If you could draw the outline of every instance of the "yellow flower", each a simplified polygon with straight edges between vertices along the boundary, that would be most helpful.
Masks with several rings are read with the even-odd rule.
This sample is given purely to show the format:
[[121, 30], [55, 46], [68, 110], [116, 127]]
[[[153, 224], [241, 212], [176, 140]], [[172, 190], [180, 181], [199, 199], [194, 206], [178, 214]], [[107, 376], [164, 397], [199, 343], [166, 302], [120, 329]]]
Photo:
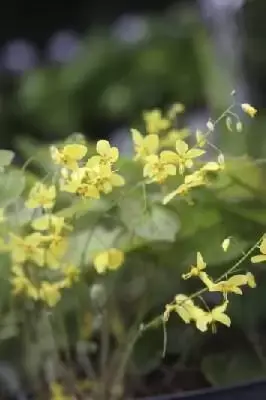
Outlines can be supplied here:
[[146, 137], [142, 136], [140, 132], [139, 131], [135, 129], [131, 129], [132, 137], [135, 153], [136, 153], [135, 160], [140, 160], [138, 159], [145, 160], [146, 156], [152, 155], [157, 153], [159, 148], [159, 139], [158, 135], [154, 134], [147, 135]]
[[86, 155], [87, 151], [87, 147], [81, 144], [70, 144], [65, 146], [61, 149], [60, 150], [54, 146], [52, 146], [50, 150], [51, 152], [51, 156], [54, 163], [72, 170], [74, 170], [78, 169], [78, 162]]
[[170, 151], [164, 151], [159, 155], [151, 155], [146, 158], [145, 164], [143, 172], [144, 177], [150, 178], [152, 182], [156, 182], [161, 183], [166, 180], [168, 176], [172, 176], [176, 175], [176, 166], [174, 165], [174, 161], [176, 154]]
[[148, 131], [148, 134], [157, 134], [169, 128], [171, 124], [169, 120], [162, 117], [162, 114], [160, 110], [156, 109], [153, 110], [148, 112], [144, 112], [144, 116], [143, 114], [147, 133]]
[[97, 142], [97, 144], [96, 149], [98, 154], [100, 155], [99, 161], [101, 161], [105, 164], [110, 164], [115, 163], [118, 159], [119, 155], [119, 151], [117, 147], [111, 147], [109, 142], [106, 140], [101, 140]]
[[65, 277], [62, 283], [63, 286], [66, 287], [70, 287], [75, 283], [79, 281], [80, 277], [80, 269], [76, 266], [72, 264], [67, 264], [64, 268], [63, 270], [64, 276]]
[[195, 310], [194, 313], [194, 317], [196, 324], [196, 326], [200, 331], [205, 332], [207, 329], [209, 324], [212, 326], [212, 330], [215, 331], [215, 322], [219, 322], [227, 326], [228, 327], [230, 327], [231, 323], [229, 316], [225, 314], [226, 308], [227, 310], [228, 301], [225, 301], [223, 304], [218, 306], [214, 308], [210, 311], [206, 312], [201, 309]]
[[66, 255], [68, 248], [68, 240], [65, 238], [59, 235], [52, 235], [46, 239], [50, 240], [50, 242], [47, 249], [45, 251], [45, 262], [47, 266], [48, 267], [52, 269], [58, 269], [60, 266]]
[[199, 276], [201, 273], [206, 267], [206, 263], [205, 263], [203, 258], [200, 252], [197, 252], [197, 261], [196, 266], [192, 265], [189, 273], [184, 274], [183, 273], [182, 278], [186, 280], [194, 276]]
[[29, 193], [29, 197], [25, 204], [30, 209], [41, 207], [45, 209], [51, 209], [54, 205], [56, 197], [56, 189], [54, 185], [48, 186], [40, 182], [37, 182], [33, 187]]
[[176, 189], [164, 197], [163, 202], [164, 205], [168, 203], [175, 197], [178, 195], [182, 195], [183, 196], [187, 195], [192, 188], [204, 185], [205, 183], [204, 177], [201, 171], [196, 171], [192, 174], [186, 175], [184, 179], [184, 183], [182, 184]]
[[261, 254], [259, 255], [254, 256], [251, 258], [251, 262], [254, 263], [258, 263], [266, 261], [266, 237], [264, 237], [259, 247]]
[[178, 294], [180, 295], [175, 296], [175, 299], [174, 310], [180, 317], [185, 323], [187, 323], [191, 322], [194, 318], [195, 311], [197, 308], [194, 303], [192, 299], [191, 299], [187, 296], [182, 294]]
[[38, 291], [37, 289], [30, 281], [26, 276], [23, 270], [23, 267], [19, 265], [15, 265], [12, 267], [12, 271], [13, 275], [11, 279], [11, 283], [13, 287], [13, 291], [14, 295], [24, 294], [25, 295], [35, 300], [37, 300], [39, 296], [38, 295]]
[[45, 281], [43, 281], [40, 286], [39, 293], [39, 298], [45, 302], [49, 307], [54, 307], [59, 301], [61, 297], [61, 295], [60, 291], [61, 285], [57, 283], [52, 283]]
[[248, 280], [246, 275], [244, 275], [239, 274], [231, 277], [227, 280], [219, 281], [221, 282], [215, 283], [209, 287], [209, 291], [212, 292], [222, 292], [226, 299], [228, 293], [233, 293], [237, 294], [242, 295], [242, 291], [239, 286], [241, 286], [246, 285]]
[[183, 174], [186, 168], [191, 168], [193, 165], [193, 159], [199, 157], [205, 153], [205, 151], [201, 149], [193, 148], [189, 149], [188, 144], [185, 142], [181, 140], [177, 140], [176, 145], [176, 149], [178, 157], [179, 171], [181, 175]]
[[10, 243], [9, 243], [12, 259], [16, 263], [23, 263], [26, 261], [31, 261], [35, 263], [40, 266], [44, 266], [44, 249], [38, 246], [42, 245], [43, 237], [40, 233], [33, 233], [24, 237], [24, 238], [11, 233], [10, 236]]
[[250, 105], [251, 104], [245, 103], [243, 104], [241, 104], [241, 106], [242, 110], [252, 118], [257, 114], [257, 109]]
[[71, 231], [72, 227], [68, 224], [65, 223], [65, 219], [63, 217], [59, 217], [55, 215], [48, 215], [46, 214], [34, 220], [31, 225], [33, 229], [40, 231], [46, 231], [50, 230], [53, 234], [58, 235], [60, 235], [63, 229], [66, 229], [67, 231]]
[[124, 254], [121, 250], [114, 248], [110, 248], [109, 250], [103, 251], [99, 253], [95, 256], [93, 261], [96, 271], [100, 274], [105, 273], [107, 269], [114, 270], [118, 268], [123, 264], [124, 260]]
[[124, 178], [120, 175], [112, 171], [112, 169], [107, 165], [99, 165], [93, 169], [95, 174], [95, 171], [97, 175], [94, 181], [94, 183], [98, 191], [106, 194], [110, 193], [113, 189], [113, 187], [119, 187], [124, 186], [125, 182]]
[[98, 199], [100, 198], [100, 194], [94, 183], [93, 184], [90, 180], [86, 181], [88, 178], [88, 168], [81, 168], [77, 171], [73, 172], [67, 176], [64, 170], [64, 176], [60, 183], [60, 190], [70, 193], [76, 194], [80, 196], [85, 198]]

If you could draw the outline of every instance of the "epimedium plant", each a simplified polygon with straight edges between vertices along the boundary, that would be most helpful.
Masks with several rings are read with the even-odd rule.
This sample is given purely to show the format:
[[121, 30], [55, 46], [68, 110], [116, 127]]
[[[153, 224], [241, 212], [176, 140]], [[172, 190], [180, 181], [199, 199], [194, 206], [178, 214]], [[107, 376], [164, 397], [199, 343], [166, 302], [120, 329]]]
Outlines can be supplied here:
[[[229, 327], [232, 323], [227, 311], [231, 294], [241, 295], [245, 286], [253, 288], [257, 285], [252, 273], [243, 267], [243, 263], [251, 257], [253, 263], [265, 261], [266, 240], [263, 236], [218, 278], [211, 277], [204, 255], [196, 248], [196, 261], [182, 277], [186, 281], [195, 278], [200, 280], [202, 288], [191, 294], [177, 293], [160, 314], [147, 323], [142, 322], [146, 312], [140, 312], [133, 330], [121, 341], [109, 364], [110, 341], [108, 329], [102, 328], [100, 355], [100, 366], [95, 373], [90, 347], [77, 351], [87, 378], [85, 387], [78, 386], [75, 374], [63, 365], [60, 355], [63, 348], [69, 366], [71, 362], [70, 349], [73, 336], [69, 331], [78, 329], [67, 318], [61, 318], [62, 310], [67, 314], [69, 301], [82, 311], [74, 323], [81, 319], [81, 329], [76, 336], [84, 338], [90, 337], [95, 326], [107, 324], [105, 305], [110, 301], [108, 295], [114, 288], [115, 277], [123, 268], [132, 267], [132, 254], [150, 243], [173, 242], [178, 229], [178, 221], [168, 205], [175, 201], [183, 201], [193, 207], [201, 190], [212, 186], [217, 176], [227, 168], [226, 156], [209, 140], [217, 125], [225, 122], [228, 129], [242, 130], [242, 123], [237, 113], [238, 106], [253, 119], [257, 110], [249, 104], [239, 104], [235, 102], [215, 121], [208, 120], [205, 132], [197, 131], [195, 137], [187, 130], [177, 130], [175, 121], [185, 108], [177, 102], [164, 114], [157, 109], [144, 113], [144, 131], [131, 130], [135, 153], [132, 160], [123, 160], [118, 149], [105, 140], [98, 141], [95, 149], [92, 145], [71, 140], [67, 144], [50, 146], [50, 172], [42, 179], [29, 183], [26, 171], [34, 156], [19, 170], [12, 170], [13, 154], [5, 149], [1, 151], [1, 178], [0, 183], [5, 191], [1, 205], [1, 253], [7, 270], [6, 275], [10, 285], [7, 295], [8, 301], [20, 317], [19, 326], [27, 338], [26, 347], [33, 341], [36, 346], [31, 347], [31, 357], [39, 357], [38, 362], [29, 362], [29, 353], [23, 349], [28, 369], [33, 370], [34, 389], [38, 389], [43, 373], [53, 399], [65, 399], [71, 396], [89, 393], [96, 399], [117, 398], [123, 396], [123, 377], [133, 348], [144, 331], [160, 324], [164, 327], [165, 337], [163, 354], [167, 343], [166, 325], [171, 314], [175, 314], [186, 324], [193, 324], [200, 332], [217, 331], [217, 322]], [[221, 293], [221, 302], [212, 308], [202, 295], [206, 293]], [[97, 318], [88, 313], [88, 285], [93, 307], [100, 311]], [[224, 237], [220, 244], [225, 254], [232, 242], [232, 237]], [[123, 331], [116, 315], [115, 333]], [[88, 220], [84, 219], [87, 210], [95, 210]], [[49, 337], [48, 343], [39, 345], [45, 335]], [[59, 336], [55, 337], [54, 325], [59, 327]], [[259, 255], [252, 254], [257, 248], [261, 249]], [[214, 155], [208, 155], [208, 149], [214, 150]], [[60, 384], [63, 380], [66, 392]], [[101, 222], [105, 218], [106, 226]]]

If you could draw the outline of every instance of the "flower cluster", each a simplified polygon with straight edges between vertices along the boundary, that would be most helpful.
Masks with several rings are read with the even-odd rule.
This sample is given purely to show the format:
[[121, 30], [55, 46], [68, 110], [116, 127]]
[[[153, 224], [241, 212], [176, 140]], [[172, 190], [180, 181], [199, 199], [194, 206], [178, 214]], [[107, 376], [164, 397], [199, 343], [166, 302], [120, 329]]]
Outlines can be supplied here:
[[[224, 165], [224, 160], [222, 154], [219, 155], [217, 160], [207, 162], [202, 167], [202, 162], [196, 163], [199, 158], [207, 152], [203, 148], [207, 143], [206, 137], [209, 135], [209, 131], [204, 134], [198, 131], [196, 135], [196, 143], [191, 146], [184, 140], [190, 133], [183, 129], [179, 130], [174, 127], [177, 113], [183, 112], [184, 108], [179, 105], [174, 105], [168, 112], [164, 118], [158, 109], [144, 114], [144, 118], [146, 131], [146, 136], [136, 129], [131, 130], [135, 153], [135, 160], [139, 160], [143, 165], [143, 175], [147, 183], [155, 183], [163, 184], [168, 177], [178, 175], [184, 180], [175, 190], [165, 197], [163, 203], [166, 204], [173, 198], [178, 195], [187, 195], [192, 188], [207, 184], [207, 172], [223, 169]], [[200, 168], [195, 168], [195, 164], [200, 164]]]
[[96, 149], [98, 154], [84, 160], [87, 150], [86, 146], [79, 144], [72, 144], [64, 146], [61, 150], [53, 146], [51, 149], [51, 154], [53, 161], [61, 167], [60, 171], [61, 175], [60, 186], [60, 190], [66, 192], [75, 194], [84, 198], [99, 199], [102, 193], [105, 194], [112, 192], [113, 188], [123, 186], [125, 182], [123, 177], [117, 173], [113, 167], [119, 156], [119, 150], [115, 147], [111, 147], [108, 141], [104, 140], [100, 140], [97, 144]]
[[[216, 122], [208, 121], [206, 124], [206, 132], [197, 131], [195, 137], [195, 143], [190, 146], [184, 139], [190, 135], [188, 131], [183, 129], [179, 130], [175, 128], [177, 114], [182, 113], [185, 108], [180, 104], [174, 104], [164, 117], [161, 111], [156, 109], [150, 112], [144, 113], [145, 130], [146, 134], [144, 136], [138, 129], [131, 129], [132, 136], [135, 153], [135, 160], [139, 160], [143, 165], [143, 175], [147, 184], [155, 182], [162, 185], [168, 177], [179, 175], [183, 182], [173, 191], [164, 197], [163, 203], [166, 204], [178, 195], [187, 196], [193, 188], [208, 184], [208, 172], [216, 172], [224, 169], [224, 155], [208, 141], [209, 135], [214, 131], [216, 123], [225, 118], [231, 120], [231, 114], [237, 119], [236, 124], [236, 129], [239, 130], [242, 124], [238, 116], [230, 111], [234, 105], [229, 107]], [[211, 161], [204, 163], [201, 158], [206, 152], [207, 145], [215, 148], [218, 152], [217, 158]], [[252, 118], [256, 115], [257, 109], [246, 103], [241, 105], [242, 110]]]

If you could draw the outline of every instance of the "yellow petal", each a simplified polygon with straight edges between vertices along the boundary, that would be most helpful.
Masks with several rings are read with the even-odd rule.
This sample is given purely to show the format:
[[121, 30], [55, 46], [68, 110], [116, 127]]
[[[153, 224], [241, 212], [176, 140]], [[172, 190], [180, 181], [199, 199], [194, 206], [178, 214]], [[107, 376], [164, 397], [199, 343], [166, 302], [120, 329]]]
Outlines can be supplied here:
[[251, 257], [251, 262], [254, 263], [258, 263], [265, 262], [266, 260], [266, 255], [259, 255]]
[[254, 276], [251, 272], [248, 272], [246, 275], [247, 279], [247, 283], [249, 287], [254, 288], [256, 287], [256, 282]]
[[97, 152], [101, 155], [105, 155], [109, 153], [111, 149], [111, 147], [108, 141], [106, 140], [99, 140], [97, 143], [96, 148]]
[[145, 146], [149, 149], [149, 153], [152, 154], [157, 152], [159, 147], [159, 139], [158, 135], [154, 134], [151, 134], [145, 137]]
[[177, 140], [176, 143], [176, 150], [178, 154], [183, 155], [187, 152], [188, 148], [188, 147], [187, 143], [181, 140]]
[[266, 255], [266, 238], [263, 238], [263, 239], [259, 247], [261, 252], [261, 253]]
[[81, 144], [68, 144], [70, 145], [66, 145], [63, 149], [63, 153], [67, 156], [74, 160], [80, 160], [86, 155], [87, 151], [87, 147]]
[[205, 152], [204, 150], [200, 149], [190, 149], [187, 153], [187, 157], [192, 158], [196, 158], [204, 154]]
[[106, 271], [108, 264], [108, 254], [105, 250], [97, 255], [96, 256], [93, 261], [96, 271], [100, 274], [104, 273]]
[[109, 260], [107, 261], [109, 262], [108, 267], [113, 270], [116, 269], [122, 265], [124, 261], [124, 254], [121, 250], [113, 248], [108, 251]]
[[141, 133], [136, 129], [131, 129], [132, 139], [134, 143], [135, 144], [139, 146], [141, 146], [143, 142], [143, 138], [144, 139]]

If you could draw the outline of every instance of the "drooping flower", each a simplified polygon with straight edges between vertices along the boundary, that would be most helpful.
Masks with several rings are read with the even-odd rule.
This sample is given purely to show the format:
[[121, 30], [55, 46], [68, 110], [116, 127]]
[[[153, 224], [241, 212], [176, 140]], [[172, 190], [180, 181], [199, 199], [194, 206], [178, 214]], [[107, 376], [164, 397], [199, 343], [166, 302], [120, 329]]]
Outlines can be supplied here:
[[248, 281], [248, 279], [246, 275], [245, 275], [238, 274], [233, 276], [226, 280], [225, 280], [215, 283], [209, 287], [209, 291], [212, 292], [219, 292], [223, 293], [224, 297], [227, 298], [227, 294], [230, 293], [239, 294], [237, 295], [242, 295], [242, 291], [240, 287], [246, 285]]
[[225, 313], [226, 309], [227, 309], [228, 301], [225, 301], [224, 303], [218, 306], [214, 307], [211, 311], [207, 312], [200, 309], [194, 311], [194, 318], [196, 323], [196, 327], [201, 331], [203, 332], [207, 331], [208, 327], [208, 325], [211, 325], [213, 331], [215, 331], [216, 327], [216, 322], [219, 322], [228, 327], [230, 327], [231, 323], [230, 317]]

